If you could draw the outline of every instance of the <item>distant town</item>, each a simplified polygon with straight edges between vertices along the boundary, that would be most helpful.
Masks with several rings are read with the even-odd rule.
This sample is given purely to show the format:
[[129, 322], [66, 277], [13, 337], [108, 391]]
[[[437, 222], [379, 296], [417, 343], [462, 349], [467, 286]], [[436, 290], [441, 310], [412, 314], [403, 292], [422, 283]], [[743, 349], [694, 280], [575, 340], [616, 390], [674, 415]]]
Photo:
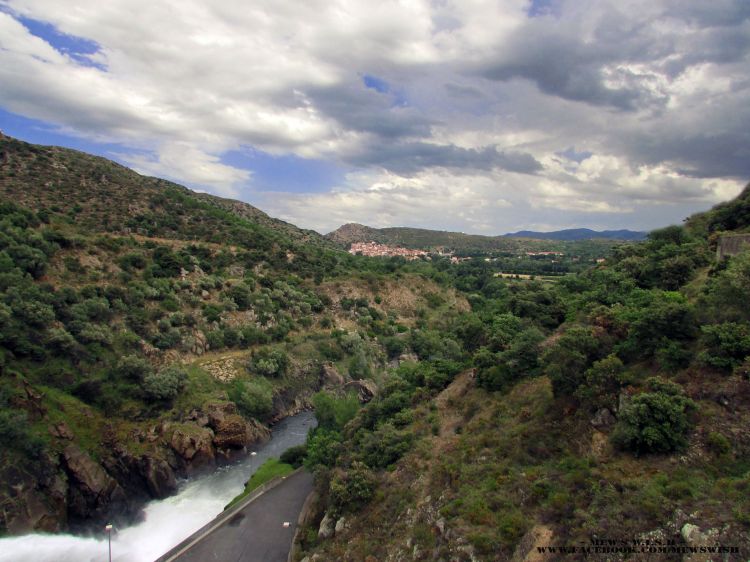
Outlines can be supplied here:
[[348, 252], [355, 255], [358, 254], [371, 257], [386, 257], [401, 256], [408, 260], [413, 260], [428, 256], [428, 253], [422, 250], [409, 249], [407, 248], [390, 246], [373, 242], [354, 242]]

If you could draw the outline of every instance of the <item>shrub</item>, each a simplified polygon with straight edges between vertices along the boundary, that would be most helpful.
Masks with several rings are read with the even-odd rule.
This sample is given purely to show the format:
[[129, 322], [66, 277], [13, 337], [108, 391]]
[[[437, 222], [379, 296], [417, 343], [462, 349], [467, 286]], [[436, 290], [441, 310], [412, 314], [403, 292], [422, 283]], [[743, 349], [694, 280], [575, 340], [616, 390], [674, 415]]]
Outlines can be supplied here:
[[330, 498], [332, 506], [337, 513], [349, 510], [355, 510], [368, 502], [374, 494], [376, 482], [375, 477], [371, 470], [363, 463], [354, 461], [348, 471], [336, 473], [330, 483]]
[[157, 372], [147, 374], [143, 380], [143, 389], [148, 400], [153, 401], [170, 401], [176, 397], [182, 390], [185, 386], [187, 381], [187, 374], [180, 366], [170, 366]]
[[616, 355], [612, 354], [594, 363], [584, 374], [584, 383], [576, 390], [576, 395], [580, 400], [589, 402], [592, 410], [604, 407], [612, 408], [616, 403], [618, 394], [623, 383], [624, 364]]
[[140, 382], [144, 380], [146, 376], [152, 372], [152, 367], [148, 361], [141, 357], [133, 355], [121, 357], [112, 372], [113, 376], [119, 379], [123, 379], [136, 382]]
[[372, 375], [371, 368], [364, 351], [360, 350], [349, 360], [348, 367], [348, 372], [352, 379], [359, 380], [370, 378]]
[[365, 434], [361, 446], [363, 459], [367, 465], [373, 468], [385, 468], [394, 463], [410, 449], [413, 441], [414, 435], [408, 432], [398, 431], [391, 423], [387, 422], [378, 427], [374, 432]]
[[272, 412], [273, 406], [273, 389], [270, 383], [264, 379], [260, 378], [255, 378], [251, 380], [236, 380], [229, 394], [230, 399], [235, 402], [243, 415], [260, 419], [267, 417]]
[[282, 376], [286, 373], [289, 363], [288, 355], [281, 349], [263, 348], [253, 353], [249, 363], [249, 369], [252, 371], [267, 377], [278, 377]]
[[665, 381], [650, 379], [651, 392], [646, 392], [633, 397], [630, 403], [625, 406], [620, 413], [618, 422], [612, 435], [612, 441], [617, 447], [638, 453], [667, 453], [684, 448], [687, 444], [687, 434], [690, 428], [689, 413], [695, 406], [694, 402], [682, 395], [679, 385]]
[[334, 466], [341, 450], [341, 435], [337, 431], [324, 428], [317, 428], [308, 435], [307, 444], [307, 455], [304, 462], [305, 467], [310, 470], [314, 470], [319, 467], [330, 467]]
[[340, 398], [338, 398], [326, 392], [318, 392], [313, 396], [312, 400], [319, 426], [330, 429], [342, 429], [347, 422], [354, 418], [359, 409], [359, 401], [356, 394], [352, 393]]
[[701, 329], [703, 333], [703, 342], [707, 349], [700, 356], [701, 361], [708, 365], [719, 369], [728, 371], [739, 365], [746, 356], [750, 355], [750, 328], [747, 323], [726, 322], [721, 324], [703, 326]]
[[292, 447], [283, 452], [280, 456], [280, 462], [288, 464], [296, 468], [302, 466], [307, 455], [307, 444]]

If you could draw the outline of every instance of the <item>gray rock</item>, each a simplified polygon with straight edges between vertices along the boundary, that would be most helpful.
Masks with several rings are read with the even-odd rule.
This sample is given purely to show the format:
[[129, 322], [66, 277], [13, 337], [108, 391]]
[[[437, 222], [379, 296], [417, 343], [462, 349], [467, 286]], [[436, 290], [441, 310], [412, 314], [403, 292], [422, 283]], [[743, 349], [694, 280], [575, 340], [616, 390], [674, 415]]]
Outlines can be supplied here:
[[616, 422], [616, 418], [612, 414], [608, 408], [604, 408], [597, 411], [590, 421], [591, 425], [596, 428], [599, 429], [612, 427]]
[[705, 542], [705, 537], [698, 526], [693, 524], [687, 523], [682, 527], [680, 533], [683, 539], [688, 546], [699, 546]]
[[335, 533], [335, 520], [327, 513], [326, 513], [320, 524], [318, 535], [319, 539], [328, 539], [333, 537]]
[[345, 517], [342, 517], [336, 521], [335, 528], [335, 534], [337, 535], [343, 532], [347, 529], [349, 525]]

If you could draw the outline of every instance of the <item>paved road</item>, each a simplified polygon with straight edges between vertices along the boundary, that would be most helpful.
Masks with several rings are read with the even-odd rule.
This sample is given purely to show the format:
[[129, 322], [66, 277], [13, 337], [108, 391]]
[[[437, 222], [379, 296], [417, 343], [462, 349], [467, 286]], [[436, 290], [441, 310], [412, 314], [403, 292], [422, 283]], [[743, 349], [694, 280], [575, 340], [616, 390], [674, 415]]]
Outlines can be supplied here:
[[[267, 491], [230, 517], [205, 531], [199, 542], [173, 557], [166, 558], [177, 562], [286, 562], [296, 528], [297, 520], [305, 500], [313, 488], [313, 476], [305, 471], [301, 471], [288, 476], [283, 482]], [[289, 527], [285, 528], [283, 522], [290, 522]]]

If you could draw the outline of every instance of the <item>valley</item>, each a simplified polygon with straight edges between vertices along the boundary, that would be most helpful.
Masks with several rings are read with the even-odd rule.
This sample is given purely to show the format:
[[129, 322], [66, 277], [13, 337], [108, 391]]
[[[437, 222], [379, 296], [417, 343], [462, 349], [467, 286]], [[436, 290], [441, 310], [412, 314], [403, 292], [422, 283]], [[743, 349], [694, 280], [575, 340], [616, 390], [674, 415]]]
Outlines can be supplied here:
[[[750, 186], [733, 200], [691, 217], [682, 225], [653, 230], [643, 242], [616, 240], [537, 240], [350, 225], [327, 237], [273, 218], [247, 204], [196, 193], [165, 180], [146, 177], [104, 159], [63, 148], [36, 146], [4, 136], [0, 141], [0, 385], [0, 545], [42, 533], [87, 535], [110, 521], [127, 530], [157, 501], [178, 503], [181, 491], [204, 478], [220, 478], [269, 440], [272, 429], [314, 410], [318, 425], [287, 458], [315, 475], [316, 498], [299, 538], [296, 561], [457, 560], [539, 560], [539, 548], [596, 546], [598, 541], [666, 547], [648, 554], [648, 560], [693, 560], [690, 549], [717, 545], [728, 548], [727, 561], [750, 558], [750, 315], [744, 304], [750, 291], [750, 254], [741, 244], [717, 258], [725, 236], [750, 233]], [[354, 242], [386, 244], [426, 252], [411, 261], [401, 256], [370, 257], [346, 251]], [[238, 490], [206, 493], [220, 503], [240, 493], [243, 476], [235, 476]], [[146, 560], [154, 549], [122, 559]], [[637, 559], [620, 551], [608, 560]]]

